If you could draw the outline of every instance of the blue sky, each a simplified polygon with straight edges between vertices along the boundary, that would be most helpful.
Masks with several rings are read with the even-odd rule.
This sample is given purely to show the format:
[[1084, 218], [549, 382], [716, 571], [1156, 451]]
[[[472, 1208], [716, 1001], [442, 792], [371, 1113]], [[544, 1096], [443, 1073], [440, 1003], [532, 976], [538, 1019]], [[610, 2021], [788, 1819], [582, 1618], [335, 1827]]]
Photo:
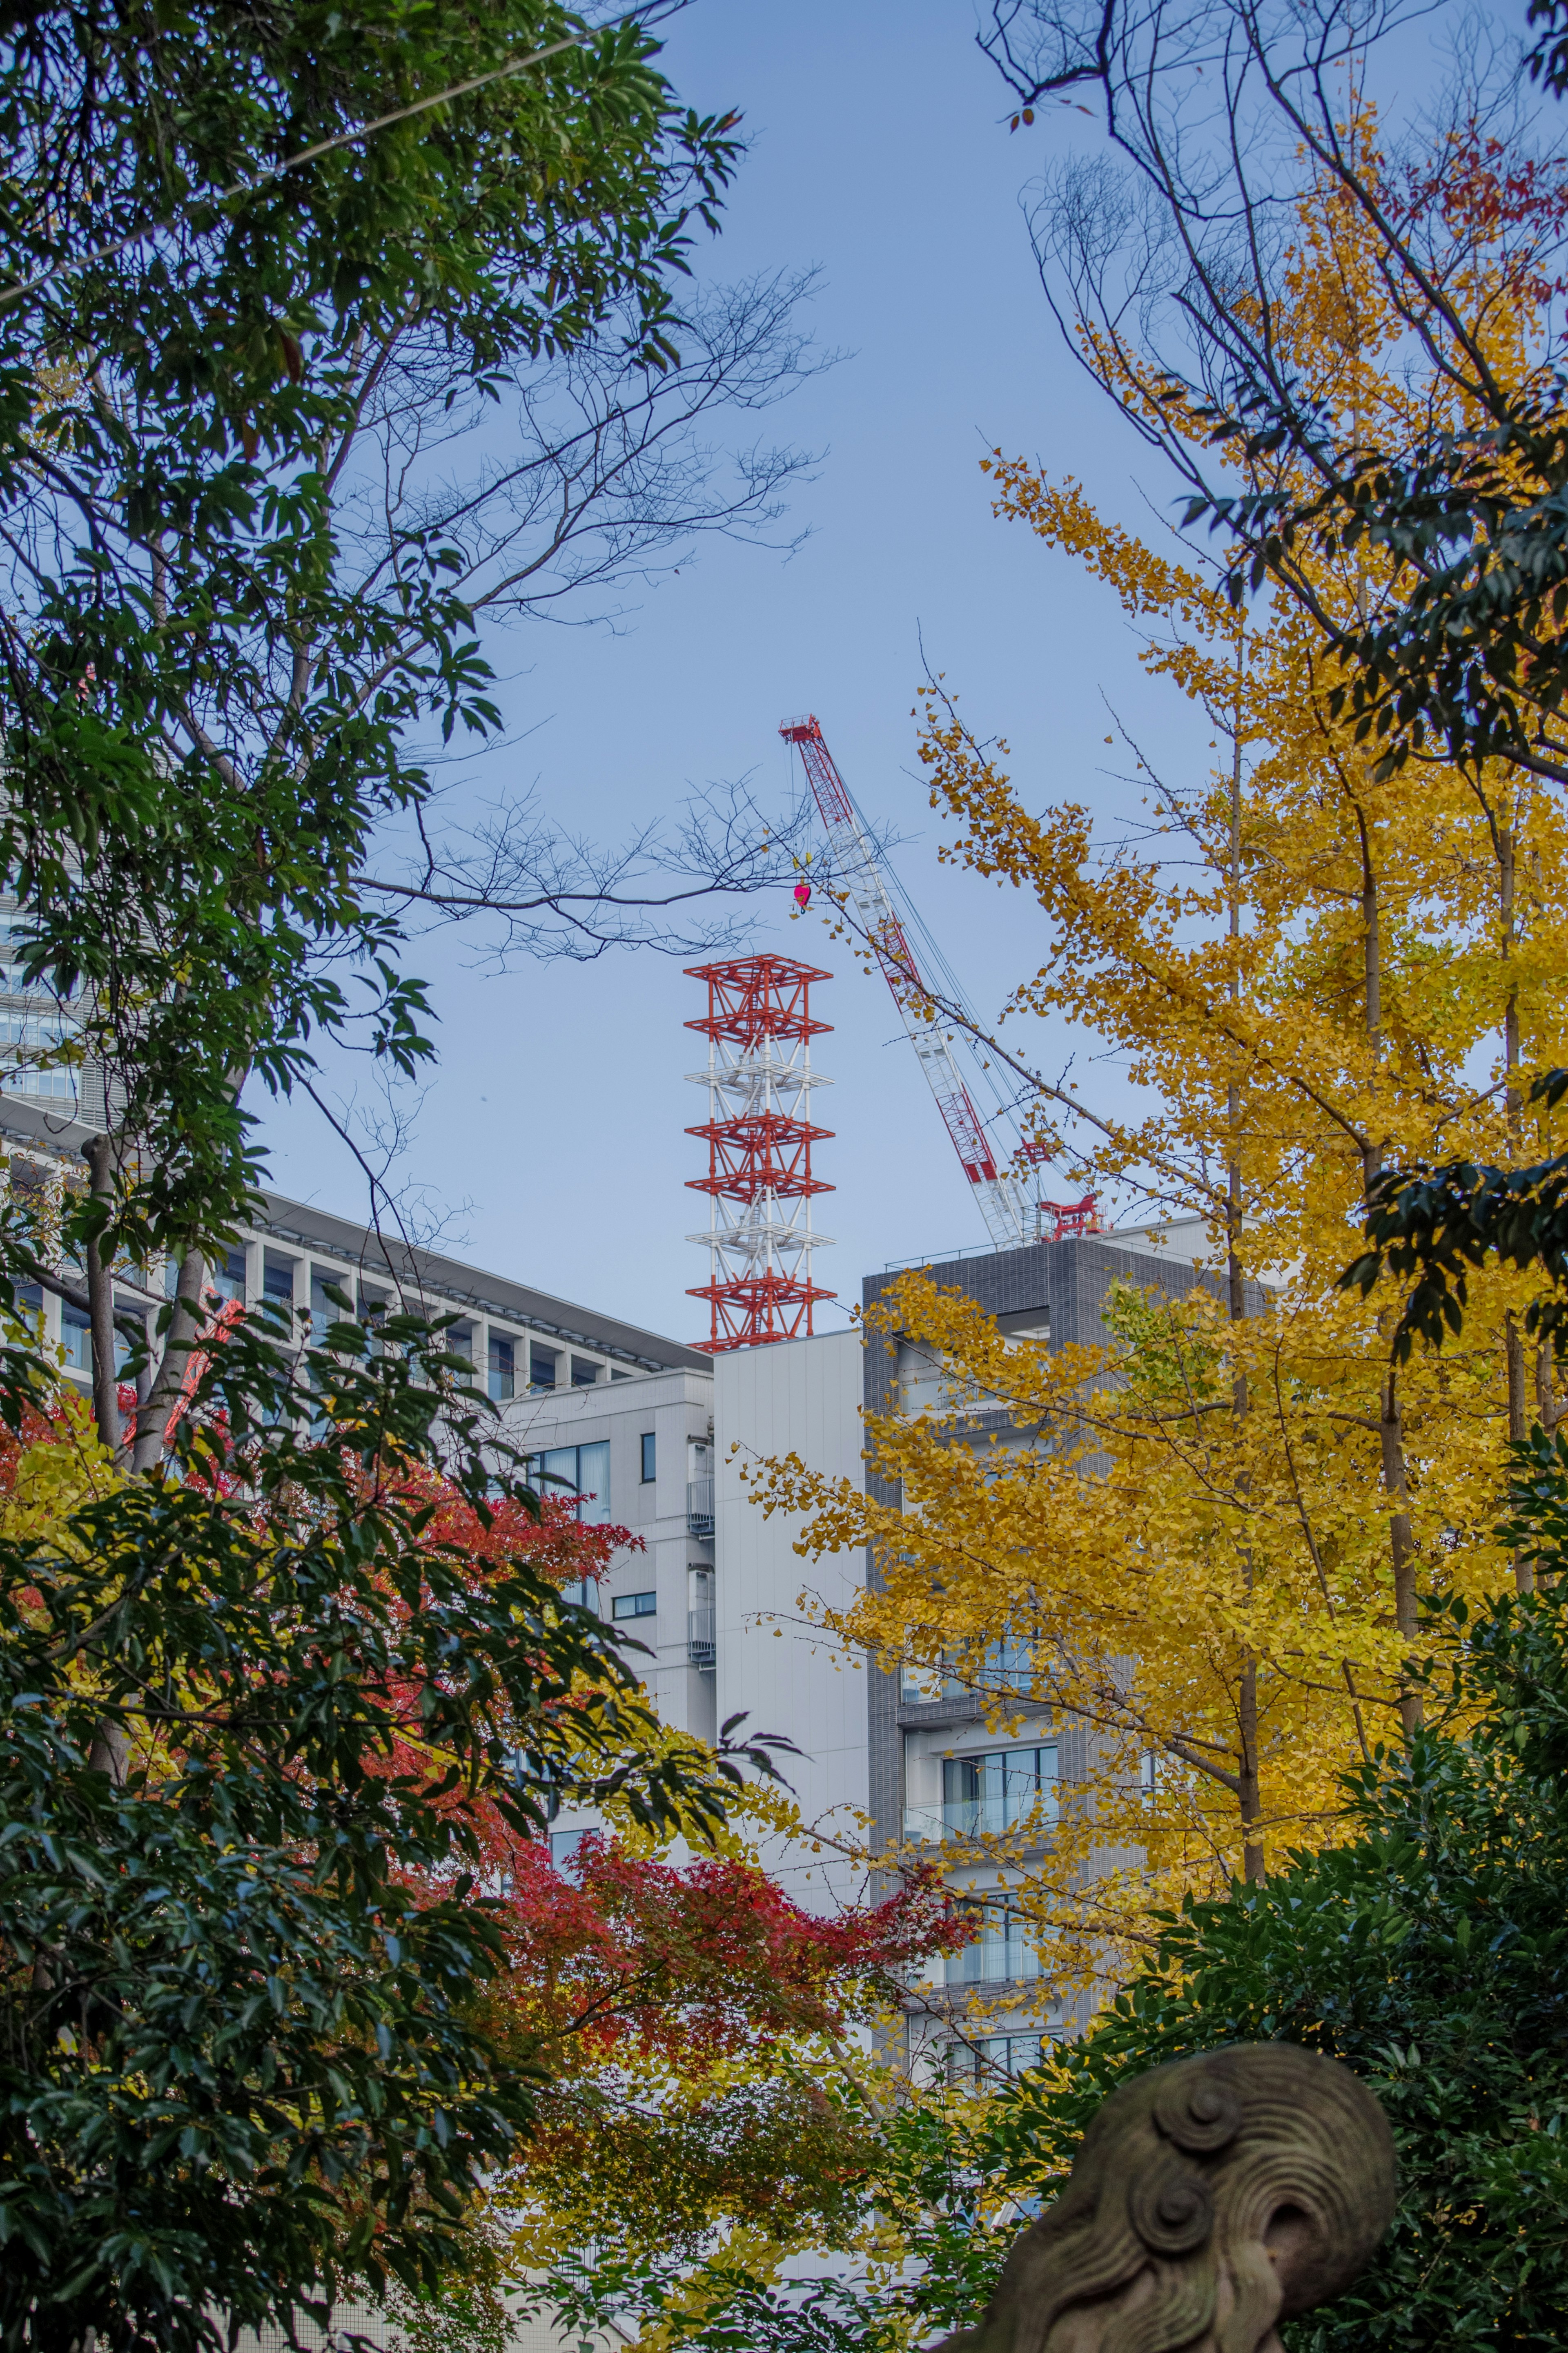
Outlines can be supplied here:
[[[923, 646], [979, 732], [1005, 734], [1026, 800], [1082, 799], [1110, 822], [1137, 797], [1107, 776], [1105, 694], [1173, 761], [1201, 755], [1200, 733], [1169, 690], [1146, 685], [1112, 599], [1016, 525], [994, 521], [979, 460], [994, 443], [1082, 479], [1101, 505], [1143, 531], [1170, 511], [1171, 487], [1062, 347], [1039, 290], [1019, 198], [1053, 140], [1089, 127], [1065, 116], [1013, 137], [964, 0], [700, 0], [671, 27], [667, 65], [693, 105], [740, 108], [752, 142], [720, 240], [700, 257], [713, 279], [816, 264], [823, 274], [807, 323], [843, 359], [773, 416], [772, 427], [822, 454], [791, 515], [810, 536], [792, 557], [715, 542], [640, 600], [617, 632], [541, 628], [494, 646], [512, 739], [473, 767], [476, 792], [536, 782], [542, 805], [576, 829], [612, 839], [709, 780], [753, 775], [760, 796], [784, 800], [792, 788], [778, 720], [810, 708], [871, 820], [903, 834], [900, 874], [974, 999], [989, 1012], [1047, 946], [1026, 904], [935, 863], [940, 831], [918, 781], [911, 706]], [[690, 1124], [705, 1112], [682, 1073], [698, 1066], [698, 984], [647, 953], [490, 973], [458, 934], [424, 940], [407, 961], [433, 983], [441, 1057], [398, 1174], [453, 1211], [453, 1246], [476, 1261], [684, 1338], [699, 1335], [705, 1256], [683, 1238], [705, 1221]], [[816, 1061], [834, 1079], [818, 1116], [837, 1132], [817, 1160], [837, 1190], [820, 1204], [819, 1225], [837, 1240], [817, 1271], [849, 1300], [885, 1261], [985, 1240], [977, 1215], [886, 993], [780, 894], [756, 905], [752, 942], [834, 967]], [[305, 1104], [265, 1115], [276, 1186], [347, 1215], [364, 1213], [363, 1180], [314, 1113]], [[1041, 1041], [1056, 1062], [1075, 1052], [1080, 1084], [1121, 1092], [1091, 1038]]]

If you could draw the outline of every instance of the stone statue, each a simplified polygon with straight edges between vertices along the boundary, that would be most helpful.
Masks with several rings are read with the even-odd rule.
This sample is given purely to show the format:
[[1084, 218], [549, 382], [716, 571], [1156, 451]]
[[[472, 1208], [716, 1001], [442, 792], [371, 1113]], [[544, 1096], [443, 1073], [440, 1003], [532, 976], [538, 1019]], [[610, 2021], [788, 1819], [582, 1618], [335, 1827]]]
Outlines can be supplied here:
[[1088, 2130], [1063, 2195], [1022, 2233], [1010, 2253], [995, 2295], [976, 2327], [949, 2337], [935, 2353], [1279, 2353], [1275, 2325], [1340, 2294], [1365, 2266], [1391, 2222], [1396, 2199], [1391, 2132], [1375, 2097], [1341, 2063], [1285, 2042], [1236, 2046], [1163, 2065], [1110, 2094]]

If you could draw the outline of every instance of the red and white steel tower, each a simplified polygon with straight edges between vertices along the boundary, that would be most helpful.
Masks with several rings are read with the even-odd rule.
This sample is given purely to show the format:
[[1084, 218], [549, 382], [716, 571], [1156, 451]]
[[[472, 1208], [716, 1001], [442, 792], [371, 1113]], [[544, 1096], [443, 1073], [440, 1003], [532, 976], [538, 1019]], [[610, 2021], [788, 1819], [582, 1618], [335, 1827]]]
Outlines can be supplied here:
[[828, 1240], [812, 1230], [812, 1201], [833, 1187], [813, 1175], [812, 1145], [832, 1133], [809, 1120], [811, 1090], [828, 1082], [810, 1067], [810, 1040], [832, 1028], [810, 1014], [810, 985], [831, 978], [830, 973], [779, 955], [763, 955], [687, 968], [708, 987], [708, 1013], [685, 1024], [709, 1038], [708, 1067], [688, 1077], [709, 1089], [709, 1119], [688, 1131], [709, 1145], [709, 1172], [689, 1185], [710, 1197], [710, 1229], [687, 1238], [710, 1249], [710, 1281], [689, 1293], [710, 1302], [711, 1336], [695, 1345], [711, 1354], [811, 1335], [814, 1303], [836, 1295], [812, 1281], [812, 1251]]

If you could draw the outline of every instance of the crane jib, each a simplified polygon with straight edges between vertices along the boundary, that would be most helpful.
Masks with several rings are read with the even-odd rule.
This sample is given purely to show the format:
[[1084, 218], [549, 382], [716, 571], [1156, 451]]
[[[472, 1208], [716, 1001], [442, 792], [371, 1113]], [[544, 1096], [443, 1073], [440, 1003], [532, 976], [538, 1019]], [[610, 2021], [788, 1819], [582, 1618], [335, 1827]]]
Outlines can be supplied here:
[[779, 733], [798, 750], [834, 859], [834, 878], [841, 896], [848, 901], [888, 984], [993, 1242], [999, 1248], [1025, 1247], [1036, 1239], [1028, 1204], [1016, 1179], [1000, 1173], [984, 1128], [936, 1014], [935, 1000], [922, 979], [873, 849], [814, 714], [784, 722]]

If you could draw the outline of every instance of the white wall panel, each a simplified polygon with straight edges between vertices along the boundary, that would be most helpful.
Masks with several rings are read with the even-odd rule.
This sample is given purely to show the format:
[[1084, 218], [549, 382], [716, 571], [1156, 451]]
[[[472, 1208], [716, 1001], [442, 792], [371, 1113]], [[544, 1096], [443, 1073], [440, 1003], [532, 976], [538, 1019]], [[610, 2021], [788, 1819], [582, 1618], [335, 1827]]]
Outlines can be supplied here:
[[[846, 1651], [811, 1623], [810, 1595], [834, 1604], [848, 1599], [864, 1582], [864, 1554], [831, 1555], [814, 1562], [795, 1552], [801, 1523], [779, 1513], [765, 1516], [741, 1479], [742, 1466], [795, 1452], [812, 1470], [863, 1485], [861, 1417], [862, 1343], [855, 1331], [725, 1353], [715, 1360], [715, 1451], [717, 1711], [721, 1720], [743, 1708], [750, 1730], [784, 1733], [805, 1753], [784, 1762], [805, 1821], [854, 1838], [868, 1799], [867, 1681], [862, 1653]], [[796, 1901], [824, 1911], [859, 1894], [858, 1875], [828, 1853], [798, 1847], [766, 1858]]]

